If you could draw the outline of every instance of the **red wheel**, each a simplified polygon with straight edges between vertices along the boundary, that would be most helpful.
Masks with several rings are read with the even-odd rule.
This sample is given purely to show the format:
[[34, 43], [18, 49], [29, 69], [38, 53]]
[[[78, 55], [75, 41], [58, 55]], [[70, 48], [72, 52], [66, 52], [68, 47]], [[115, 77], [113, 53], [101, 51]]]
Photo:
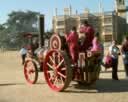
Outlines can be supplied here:
[[61, 52], [63, 51], [52, 50], [48, 52], [45, 58], [44, 65], [43, 64], [44, 72], [45, 79], [50, 88], [55, 91], [62, 91], [66, 88], [67, 88], [70, 83], [70, 82], [72, 79], [72, 69], [70, 67], [70, 63], [66, 54], [67, 53]]
[[38, 78], [38, 72], [37, 67], [35, 62], [31, 60], [27, 60], [24, 65], [24, 71], [25, 79], [26, 79], [28, 83], [33, 84], [35, 84]]

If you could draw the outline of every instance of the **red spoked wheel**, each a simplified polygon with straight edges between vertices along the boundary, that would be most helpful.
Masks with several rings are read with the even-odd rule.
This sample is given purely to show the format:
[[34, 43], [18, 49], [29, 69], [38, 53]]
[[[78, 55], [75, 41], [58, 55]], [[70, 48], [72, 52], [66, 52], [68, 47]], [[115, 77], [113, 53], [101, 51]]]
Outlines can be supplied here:
[[25, 79], [26, 79], [28, 83], [33, 84], [35, 84], [38, 78], [38, 72], [36, 63], [32, 60], [27, 60], [24, 65], [24, 71]]
[[66, 88], [67, 88], [70, 83], [72, 79], [72, 69], [70, 67], [70, 62], [67, 55], [64, 52], [56, 50], [52, 50], [48, 52], [45, 58], [44, 65], [43, 64], [44, 72], [45, 79], [50, 88], [55, 91], [62, 91]]

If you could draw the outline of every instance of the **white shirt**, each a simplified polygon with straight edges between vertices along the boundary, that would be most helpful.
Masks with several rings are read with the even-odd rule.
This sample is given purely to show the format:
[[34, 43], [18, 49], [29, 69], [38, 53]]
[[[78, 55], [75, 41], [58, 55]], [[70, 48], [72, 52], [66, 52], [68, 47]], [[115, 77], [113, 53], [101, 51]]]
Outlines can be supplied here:
[[114, 58], [118, 58], [119, 50], [120, 49], [116, 46], [112, 45], [109, 47], [109, 52], [112, 57]]
[[28, 51], [24, 48], [21, 48], [20, 53], [22, 55], [26, 54], [27, 52]]

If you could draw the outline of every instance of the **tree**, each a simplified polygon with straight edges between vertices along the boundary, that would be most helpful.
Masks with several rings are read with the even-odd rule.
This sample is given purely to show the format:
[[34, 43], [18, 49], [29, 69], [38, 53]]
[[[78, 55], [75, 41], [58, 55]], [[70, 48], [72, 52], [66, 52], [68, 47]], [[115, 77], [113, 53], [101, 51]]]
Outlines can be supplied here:
[[23, 36], [23, 32], [37, 32], [37, 29], [38, 31], [36, 24], [37, 26], [37, 20], [38, 20], [37, 16], [39, 15], [39, 12], [27, 11], [26, 12], [22, 11], [13, 11], [8, 15], [9, 17], [7, 21], [4, 25], [0, 25], [0, 37], [2, 37], [2, 39], [0, 41], [0, 45], [8, 47], [21, 47], [22, 43], [23, 45], [24, 40]]

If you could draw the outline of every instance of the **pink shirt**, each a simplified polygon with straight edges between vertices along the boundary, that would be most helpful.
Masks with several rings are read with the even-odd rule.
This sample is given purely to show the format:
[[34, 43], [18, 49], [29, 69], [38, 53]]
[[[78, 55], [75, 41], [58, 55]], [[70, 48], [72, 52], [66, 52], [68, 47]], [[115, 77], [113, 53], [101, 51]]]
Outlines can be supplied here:
[[76, 32], [69, 32], [71, 33], [67, 36], [66, 37], [66, 41], [68, 42], [68, 46], [69, 48], [70, 54], [72, 58], [73, 63], [77, 63], [78, 57], [78, 36]]
[[97, 38], [95, 37], [92, 42], [92, 46], [93, 44], [91, 51], [100, 51], [101, 49], [100, 43], [99, 42]]
[[78, 36], [76, 32], [70, 32], [70, 34], [66, 37], [66, 41], [67, 41], [71, 49], [72, 48], [78, 47]]

